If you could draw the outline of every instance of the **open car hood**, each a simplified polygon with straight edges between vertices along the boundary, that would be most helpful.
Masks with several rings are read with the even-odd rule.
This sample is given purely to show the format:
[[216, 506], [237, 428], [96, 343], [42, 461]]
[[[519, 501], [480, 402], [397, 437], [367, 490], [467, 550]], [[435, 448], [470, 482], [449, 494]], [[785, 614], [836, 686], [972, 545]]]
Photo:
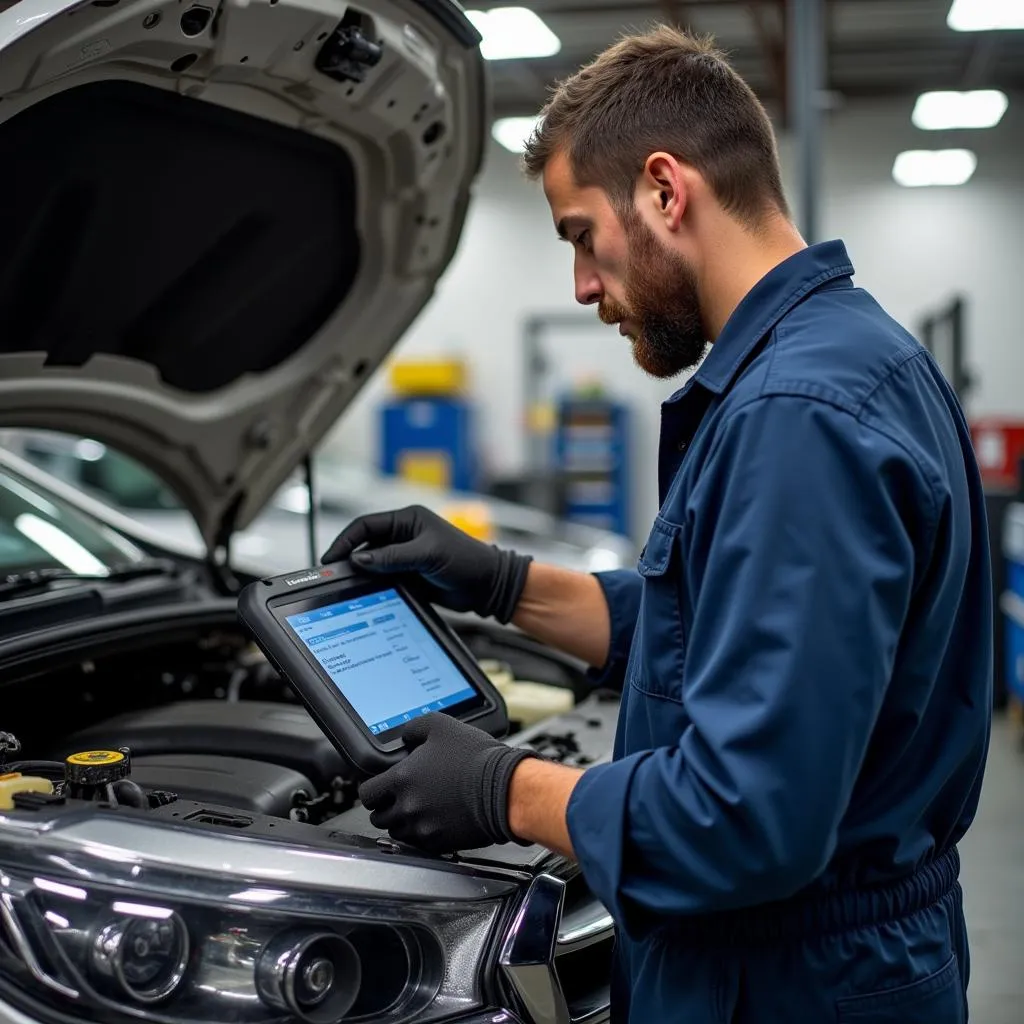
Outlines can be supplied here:
[[0, 426], [46, 428], [98, 438], [141, 460], [164, 479], [191, 510], [211, 551], [224, 547], [233, 530], [247, 525], [330, 427], [427, 301], [456, 247], [482, 151], [486, 101], [478, 35], [452, 0], [209, 0], [0, 0], [0, 192]]

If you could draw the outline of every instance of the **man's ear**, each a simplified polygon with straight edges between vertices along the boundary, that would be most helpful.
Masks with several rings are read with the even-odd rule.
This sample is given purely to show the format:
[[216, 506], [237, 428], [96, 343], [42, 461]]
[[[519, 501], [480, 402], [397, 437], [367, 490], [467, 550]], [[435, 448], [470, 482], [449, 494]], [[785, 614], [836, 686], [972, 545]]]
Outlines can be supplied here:
[[670, 231], [678, 231], [688, 200], [688, 190], [682, 166], [676, 158], [667, 153], [658, 152], [650, 155], [645, 163], [641, 184], [641, 189], [656, 216], [662, 219]]

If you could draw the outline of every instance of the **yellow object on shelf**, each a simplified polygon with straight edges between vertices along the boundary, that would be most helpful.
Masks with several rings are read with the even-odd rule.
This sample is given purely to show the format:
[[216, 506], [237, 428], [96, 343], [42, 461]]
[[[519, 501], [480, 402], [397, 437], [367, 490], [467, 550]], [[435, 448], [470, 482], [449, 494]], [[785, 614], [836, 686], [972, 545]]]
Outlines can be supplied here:
[[448, 453], [443, 451], [410, 450], [399, 453], [397, 463], [398, 477], [410, 483], [443, 489], [448, 489], [451, 485], [451, 459]]
[[390, 367], [389, 377], [392, 389], [400, 396], [430, 395], [437, 396], [451, 396], [463, 394], [467, 385], [467, 376], [465, 364], [459, 359], [396, 360]]
[[490, 543], [494, 538], [493, 524], [489, 510], [484, 503], [467, 502], [448, 505], [441, 512], [443, 518], [459, 529], [478, 540]]
[[553, 433], [557, 425], [557, 410], [553, 403], [547, 402], [538, 402], [531, 405], [526, 414], [527, 428], [531, 433], [544, 435]]
[[14, 806], [13, 799], [16, 794], [23, 793], [32, 793], [53, 794], [53, 786], [49, 779], [41, 777], [29, 776], [14, 772], [0, 775], [0, 810], [12, 810]]

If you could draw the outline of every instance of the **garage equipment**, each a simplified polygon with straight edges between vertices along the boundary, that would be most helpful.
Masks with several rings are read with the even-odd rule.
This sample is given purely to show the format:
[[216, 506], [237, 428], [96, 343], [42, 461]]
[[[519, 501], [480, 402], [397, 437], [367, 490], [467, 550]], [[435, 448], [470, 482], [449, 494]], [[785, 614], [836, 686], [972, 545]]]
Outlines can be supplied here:
[[420, 484], [469, 492], [477, 489], [477, 462], [473, 436], [473, 408], [465, 398], [466, 372], [463, 362], [454, 359], [401, 360], [391, 366], [390, 381], [395, 397], [380, 409], [381, 448], [380, 463], [382, 472]]

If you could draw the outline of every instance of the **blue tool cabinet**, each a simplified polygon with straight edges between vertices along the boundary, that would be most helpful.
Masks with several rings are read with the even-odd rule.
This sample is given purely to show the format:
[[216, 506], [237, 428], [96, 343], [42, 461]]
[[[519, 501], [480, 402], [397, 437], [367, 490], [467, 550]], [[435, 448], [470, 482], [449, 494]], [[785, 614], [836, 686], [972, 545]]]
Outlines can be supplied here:
[[629, 425], [628, 409], [622, 404], [603, 399], [568, 397], [558, 403], [555, 437], [556, 465], [565, 482], [566, 519], [628, 535], [630, 530]]
[[458, 398], [436, 397], [409, 397], [386, 403], [381, 410], [381, 441], [380, 464], [382, 472], [446, 489], [473, 491], [477, 489], [477, 470], [473, 440], [473, 416], [470, 404]]

